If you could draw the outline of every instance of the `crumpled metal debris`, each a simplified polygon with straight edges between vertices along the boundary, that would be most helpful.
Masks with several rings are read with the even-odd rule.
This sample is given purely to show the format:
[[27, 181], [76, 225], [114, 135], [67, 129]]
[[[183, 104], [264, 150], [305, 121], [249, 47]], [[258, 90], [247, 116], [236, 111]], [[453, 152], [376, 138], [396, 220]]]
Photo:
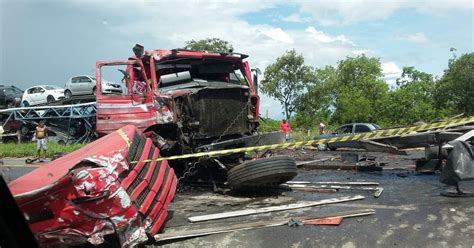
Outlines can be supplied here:
[[160, 156], [159, 149], [133, 126], [127, 126], [74, 152], [49, 163], [21, 177], [8, 185], [36, 238], [41, 246], [72, 246], [87, 243], [98, 245], [104, 243], [108, 236], [115, 235], [121, 247], [131, 247], [148, 240], [148, 234], [155, 235], [166, 220], [168, 206], [174, 196], [177, 180], [173, 170], [168, 165], [167, 161], [130, 163], [131, 159], [155, 159]]
[[291, 227], [295, 227], [304, 225], [303, 221], [302, 221], [298, 219], [291, 218], [288, 222], [288, 226]]

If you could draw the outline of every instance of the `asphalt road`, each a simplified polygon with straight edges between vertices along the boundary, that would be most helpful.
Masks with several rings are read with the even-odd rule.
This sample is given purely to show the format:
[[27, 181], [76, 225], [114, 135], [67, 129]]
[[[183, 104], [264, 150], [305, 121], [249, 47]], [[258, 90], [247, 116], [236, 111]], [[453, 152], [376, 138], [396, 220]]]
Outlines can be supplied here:
[[[344, 219], [340, 226], [309, 226], [291, 227], [285, 226], [262, 228], [181, 240], [177, 242], [154, 244], [169, 247], [346, 247], [474, 247], [474, 198], [452, 198], [442, 197], [439, 193], [447, 187], [438, 182], [438, 175], [417, 175], [413, 172], [397, 171], [368, 173], [348, 171], [311, 170], [300, 172], [295, 180], [316, 181], [377, 181], [385, 190], [379, 198], [374, 198], [371, 192], [357, 191], [343, 191], [336, 193], [280, 192], [269, 192], [270, 196], [252, 195], [222, 196], [207, 192], [190, 192], [178, 194], [170, 208], [175, 211], [173, 217], [166, 225], [165, 232], [170, 232], [207, 226], [222, 227], [232, 224], [286, 217], [303, 216], [309, 217], [327, 213], [366, 208], [376, 209], [375, 215]], [[367, 197], [363, 200], [337, 204], [242, 217], [211, 221], [204, 224], [191, 224], [185, 219], [190, 216], [241, 209], [249, 207], [260, 207], [352, 195], [361, 194]], [[464, 185], [473, 189], [474, 184]]]

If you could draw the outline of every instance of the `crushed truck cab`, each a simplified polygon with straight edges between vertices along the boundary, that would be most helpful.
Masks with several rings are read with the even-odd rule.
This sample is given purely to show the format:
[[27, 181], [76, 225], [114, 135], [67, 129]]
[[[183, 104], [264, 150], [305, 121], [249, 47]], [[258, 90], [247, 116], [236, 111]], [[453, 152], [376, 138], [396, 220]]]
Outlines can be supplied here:
[[[135, 55], [124, 61], [99, 61], [96, 65], [97, 91], [97, 118], [96, 129], [99, 136], [107, 134], [125, 125], [132, 124], [146, 133], [151, 133], [155, 143], [161, 150], [162, 156], [168, 156], [223, 149], [278, 143], [283, 141], [282, 133], [258, 133], [259, 119], [259, 97], [257, 93], [257, 82], [253, 77], [246, 55], [233, 53], [212, 53], [179, 49], [145, 51], [139, 44], [133, 48]], [[101, 80], [121, 82], [125, 90], [123, 94], [105, 94], [100, 90]], [[228, 169], [242, 160], [244, 153], [233, 156], [233, 164], [224, 163]], [[178, 167], [173, 160], [172, 166], [183, 168], [183, 162]], [[177, 170], [178, 174], [183, 170]]]
[[[243, 60], [248, 56], [241, 54], [219, 53], [210, 53], [175, 49], [173, 50], [162, 50], [142, 51], [125, 61], [107, 61], [97, 62], [97, 125], [96, 130], [99, 135], [105, 135], [127, 124], [133, 124], [145, 132], [152, 131], [159, 135], [170, 146], [174, 146], [173, 154], [178, 154], [195, 151], [198, 147], [225, 140], [239, 138], [254, 134], [259, 124], [259, 99], [248, 62]], [[103, 94], [99, 89], [103, 78], [110, 80], [111, 76], [104, 75], [105, 68], [113, 72], [119, 73], [122, 78], [115, 77], [123, 83], [126, 89], [125, 94]], [[107, 67], [115, 67], [112, 71]]]

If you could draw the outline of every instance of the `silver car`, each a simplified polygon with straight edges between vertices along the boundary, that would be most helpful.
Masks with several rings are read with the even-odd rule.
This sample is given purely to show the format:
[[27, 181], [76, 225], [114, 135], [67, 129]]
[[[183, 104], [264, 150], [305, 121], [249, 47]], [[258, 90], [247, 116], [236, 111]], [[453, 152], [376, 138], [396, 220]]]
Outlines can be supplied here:
[[[327, 133], [320, 135], [314, 137], [315, 140], [321, 139], [332, 138], [350, 135], [360, 133], [373, 132], [381, 128], [379, 125], [372, 123], [352, 123], [348, 124], [344, 124], [331, 133]], [[342, 141], [344, 142], [339, 142], [327, 144], [326, 145], [327, 148], [334, 151], [338, 148], [359, 148], [359, 144], [358, 141]], [[321, 146], [323, 148], [325, 147]]]
[[[76, 76], [69, 79], [69, 80], [65, 85], [65, 94], [64, 92], [66, 98], [70, 98], [71, 96], [82, 95], [96, 95], [96, 81], [95, 77], [84, 75]], [[100, 88], [102, 94], [122, 94], [123, 90], [121, 84], [110, 82], [103, 79], [101, 83], [101, 90]]]

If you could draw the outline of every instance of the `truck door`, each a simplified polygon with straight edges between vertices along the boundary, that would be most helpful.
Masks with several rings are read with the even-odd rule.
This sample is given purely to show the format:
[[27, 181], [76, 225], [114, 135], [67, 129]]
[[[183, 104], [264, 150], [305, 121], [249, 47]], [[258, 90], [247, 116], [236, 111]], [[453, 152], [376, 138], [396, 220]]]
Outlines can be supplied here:
[[[144, 73], [144, 69], [142, 65], [133, 60], [127, 61], [103, 62], [97, 62], [96, 67], [96, 86], [98, 90], [96, 99], [97, 111], [97, 116], [96, 131], [101, 136], [107, 134], [127, 125], [133, 125], [142, 130], [157, 123], [156, 120], [154, 108], [152, 100], [152, 93], [147, 83], [148, 79]], [[122, 85], [124, 93], [120, 95], [108, 94], [103, 94], [100, 87], [102, 79]], [[140, 92], [136, 91], [136, 85], [141, 79], [145, 84]]]

